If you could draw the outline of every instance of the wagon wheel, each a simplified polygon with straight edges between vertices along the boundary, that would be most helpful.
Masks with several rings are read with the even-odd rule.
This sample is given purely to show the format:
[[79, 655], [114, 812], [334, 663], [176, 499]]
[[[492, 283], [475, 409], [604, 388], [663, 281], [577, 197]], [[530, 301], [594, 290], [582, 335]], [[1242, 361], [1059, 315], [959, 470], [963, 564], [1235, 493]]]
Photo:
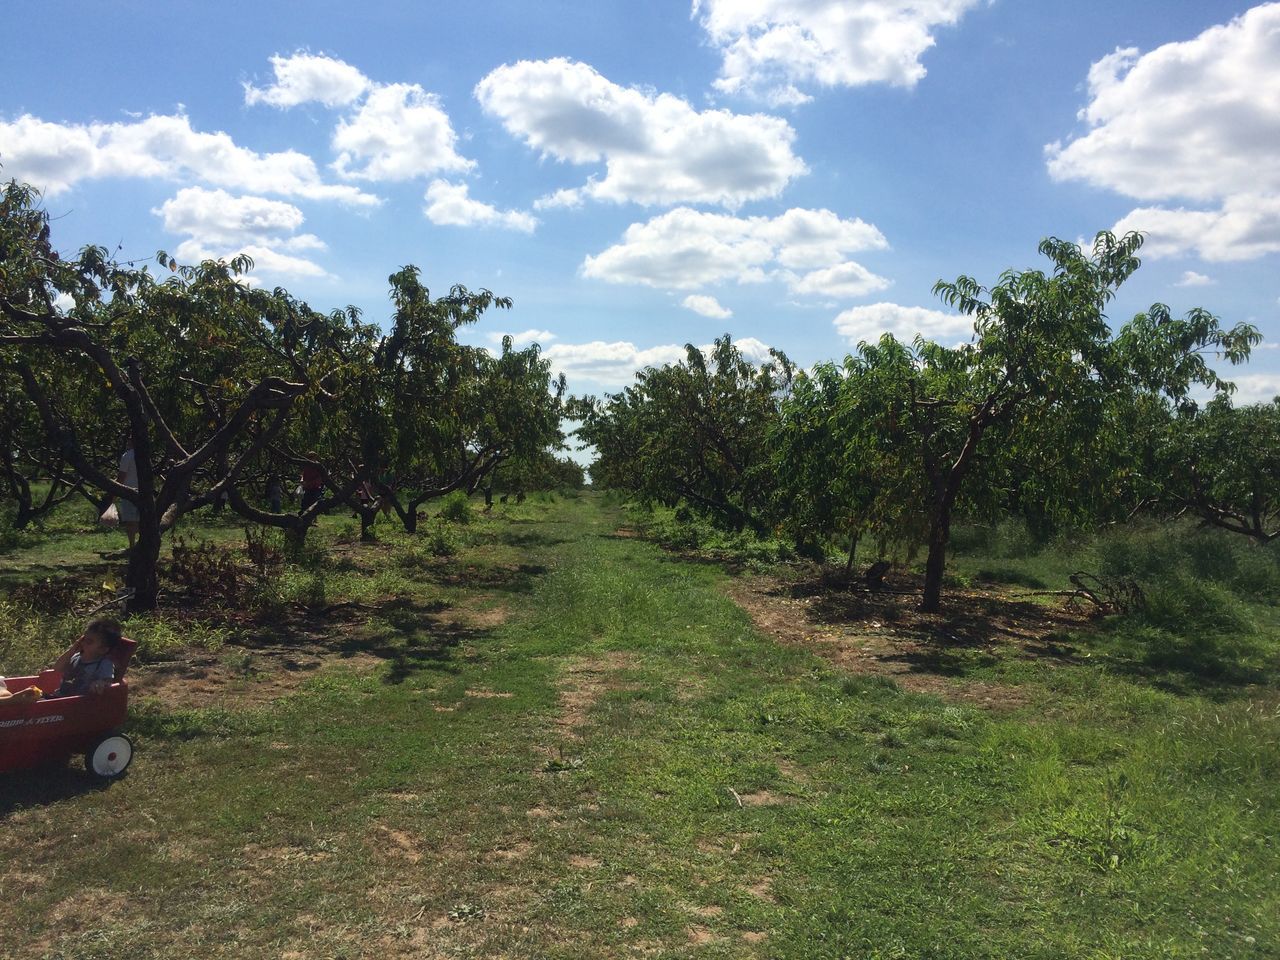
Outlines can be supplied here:
[[100, 738], [85, 754], [85, 766], [92, 774], [105, 780], [113, 780], [123, 775], [131, 762], [133, 754], [132, 741], [124, 734], [114, 733]]

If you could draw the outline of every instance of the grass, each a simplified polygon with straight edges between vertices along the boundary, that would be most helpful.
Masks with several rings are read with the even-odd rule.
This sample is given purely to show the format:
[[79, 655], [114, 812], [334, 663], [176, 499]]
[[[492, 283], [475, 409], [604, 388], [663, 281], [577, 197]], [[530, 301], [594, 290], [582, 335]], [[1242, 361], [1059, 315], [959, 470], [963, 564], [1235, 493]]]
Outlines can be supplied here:
[[[1140, 629], [1169, 631], [1166, 613], [1092, 636], [1087, 657], [1058, 661], [959, 656], [961, 680], [997, 679], [1025, 686], [1027, 705], [1001, 714], [905, 691], [890, 678], [843, 673], [811, 653], [764, 638], [725, 593], [726, 576], [716, 565], [687, 563], [635, 538], [614, 536], [621, 513], [589, 496], [474, 517], [449, 558], [390, 533], [315, 563], [328, 596], [359, 596], [374, 609], [343, 628], [353, 646], [382, 652], [376, 670], [329, 665], [292, 693], [260, 708], [135, 705], [130, 723], [140, 751], [128, 778], [97, 791], [73, 771], [25, 776], [0, 786], [7, 858], [0, 862], [0, 923], [16, 956], [453, 957], [1090, 958], [1269, 957], [1279, 941], [1280, 709], [1269, 673], [1250, 686], [1190, 681], [1184, 668], [1145, 664]], [[416, 605], [465, 604], [479, 593], [511, 615], [450, 633]], [[1223, 636], [1245, 627], [1262, 652], [1273, 629], [1263, 605], [1228, 592], [1247, 612]], [[384, 591], [342, 579], [384, 580], [408, 606], [378, 603]]]

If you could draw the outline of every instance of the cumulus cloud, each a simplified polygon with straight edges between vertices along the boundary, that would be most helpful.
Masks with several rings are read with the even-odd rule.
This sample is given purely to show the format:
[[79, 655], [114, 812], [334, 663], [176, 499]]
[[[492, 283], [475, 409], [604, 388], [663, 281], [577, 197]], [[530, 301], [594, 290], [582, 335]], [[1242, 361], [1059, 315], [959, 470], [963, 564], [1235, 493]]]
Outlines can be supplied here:
[[869, 305], [854, 307], [839, 314], [833, 322], [838, 334], [854, 345], [862, 341], [875, 342], [885, 333], [890, 333], [900, 340], [910, 342], [919, 334], [926, 339], [946, 344], [953, 344], [969, 340], [973, 332], [973, 320], [968, 316], [949, 314], [926, 308], [905, 306], [883, 302]]
[[483, 78], [474, 90], [480, 105], [512, 134], [546, 157], [572, 164], [605, 164], [604, 176], [544, 198], [541, 206], [570, 206], [588, 199], [656, 205], [687, 202], [714, 203], [735, 207], [747, 201], [777, 196], [791, 180], [807, 172], [803, 161], [792, 152], [795, 131], [781, 118], [762, 115], [742, 115], [723, 110], [698, 111], [675, 95], [619, 86], [586, 64], [559, 58], [502, 65]]
[[325, 244], [314, 235], [296, 233], [304, 220], [302, 212], [292, 204], [255, 196], [234, 196], [224, 191], [193, 187], [183, 189], [152, 212], [161, 217], [166, 231], [186, 237], [174, 251], [176, 258], [187, 263], [209, 259], [228, 259], [240, 253], [249, 254], [259, 272], [292, 276], [326, 276], [326, 271], [313, 261], [297, 254], [325, 250]]
[[886, 289], [890, 285], [890, 281], [873, 273], [858, 263], [850, 261], [835, 266], [811, 272], [803, 276], [789, 276], [789, 285], [792, 292], [798, 295], [813, 295], [839, 299], [850, 299]]
[[[686, 359], [686, 350], [683, 345], [667, 344], [643, 349], [628, 341], [593, 341], [588, 343], [552, 345], [543, 351], [542, 357], [551, 361], [554, 371], [564, 373], [570, 381], [585, 381], [598, 386], [616, 388], [630, 383], [637, 371], [645, 367], [675, 363]], [[769, 359], [769, 346], [758, 339], [748, 337], [733, 342], [748, 360], [759, 363]], [[710, 344], [700, 347], [705, 353], [713, 348]]]
[[745, 93], [778, 105], [802, 103], [810, 99], [800, 86], [850, 87], [879, 82], [912, 88], [926, 74], [920, 58], [934, 43], [935, 28], [953, 25], [980, 0], [693, 0], [693, 13], [724, 58], [716, 87], [724, 93]]
[[715, 319], [726, 319], [732, 316], [732, 311], [721, 305], [715, 297], [704, 295], [689, 295], [683, 299], [682, 304], [685, 308], [704, 316]]
[[438, 97], [425, 91], [418, 84], [391, 84], [374, 88], [355, 112], [340, 121], [333, 135], [333, 146], [338, 155], [333, 167], [344, 177], [369, 180], [401, 180], [446, 171], [465, 171], [475, 167], [474, 162], [459, 155], [455, 149], [457, 137]]
[[[1249, 259], [1280, 251], [1280, 131], [1280, 2], [1257, 6], [1224, 25], [1214, 26], [1189, 41], [1166, 44], [1144, 55], [1134, 48], [1119, 49], [1093, 64], [1088, 75], [1089, 102], [1079, 114], [1088, 129], [1077, 137], [1046, 146], [1049, 173], [1058, 180], [1078, 180], [1144, 201], [1183, 202], [1175, 206], [1145, 206], [1129, 213], [1116, 227], [1148, 232], [1147, 256], [1197, 255], [1212, 261]], [[1188, 209], [1185, 201], [1202, 206]]]
[[467, 184], [453, 184], [443, 180], [436, 180], [431, 183], [426, 192], [425, 214], [431, 222], [442, 225], [468, 226], [475, 225], [490, 225], [530, 233], [534, 230], [539, 221], [527, 212], [513, 210], [501, 211], [490, 205], [470, 198]]
[[[629, 226], [620, 242], [583, 261], [583, 275], [615, 283], [634, 283], [662, 289], [687, 290], [722, 282], [761, 283], [774, 274], [788, 282], [794, 293], [844, 297], [881, 288], [889, 283], [843, 257], [862, 250], [887, 248], [887, 241], [877, 228], [859, 219], [845, 220], [826, 210], [792, 209], [775, 218], [761, 217], [741, 218], [680, 207], [647, 221]], [[803, 266], [820, 268], [803, 276], [783, 268]]]
[[1182, 287], [1189, 287], [1208, 286], [1217, 283], [1211, 277], [1197, 272], [1188, 270], [1182, 276], [1175, 284], [1175, 286]]
[[533, 343], [546, 344], [558, 338], [552, 331], [531, 328], [523, 331], [511, 333], [499, 332], [492, 332], [487, 335], [487, 339], [494, 344], [500, 344], [505, 336], [510, 336], [514, 346], [521, 347]]
[[1120, 234], [1135, 229], [1147, 235], [1142, 250], [1145, 256], [1155, 258], [1196, 255], [1209, 262], [1237, 261], [1251, 259], [1280, 251], [1280, 194], [1269, 196], [1243, 194], [1227, 198], [1220, 209], [1206, 211], [1181, 208], [1142, 207], [1134, 210], [1119, 220], [1113, 229]]
[[299, 52], [287, 57], [273, 55], [270, 59], [276, 81], [268, 87], [259, 88], [247, 83], [243, 84], [246, 104], [251, 105], [262, 103], [281, 108], [286, 108], [309, 102], [317, 102], [328, 107], [345, 106], [357, 100], [371, 85], [369, 79], [359, 70], [343, 61], [323, 56]]
[[225, 132], [207, 133], [194, 130], [187, 116], [183, 114], [155, 115], [125, 123], [58, 124], [26, 114], [12, 121], [0, 121], [0, 158], [6, 176], [30, 182], [53, 196], [85, 180], [111, 178], [194, 179], [228, 189], [318, 200], [333, 200], [356, 206], [374, 206], [380, 199], [349, 185], [324, 183], [312, 159], [293, 150], [261, 154], [237, 145]]
[[1226, 378], [1236, 385], [1236, 391], [1232, 396], [1232, 401], [1236, 406], [1257, 403], [1268, 403], [1280, 395], [1280, 373], [1255, 373], [1230, 376]]

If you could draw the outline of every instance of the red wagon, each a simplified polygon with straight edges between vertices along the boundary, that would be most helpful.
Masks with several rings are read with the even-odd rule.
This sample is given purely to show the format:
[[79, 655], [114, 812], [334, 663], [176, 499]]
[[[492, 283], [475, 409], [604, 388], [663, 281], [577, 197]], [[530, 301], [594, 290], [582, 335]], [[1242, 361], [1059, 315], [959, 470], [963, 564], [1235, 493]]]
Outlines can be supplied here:
[[[126, 772], [133, 755], [132, 741], [120, 731], [127, 714], [128, 687], [125, 677], [136, 645], [135, 641], [123, 638], [112, 652], [116, 680], [101, 694], [45, 699], [15, 703], [11, 700], [0, 702], [0, 774], [66, 760], [71, 754], [84, 753], [86, 770], [103, 779], [114, 779]], [[7, 687], [14, 693], [33, 685], [47, 692], [56, 690], [62, 679], [57, 671], [45, 671], [37, 677], [6, 677]]]

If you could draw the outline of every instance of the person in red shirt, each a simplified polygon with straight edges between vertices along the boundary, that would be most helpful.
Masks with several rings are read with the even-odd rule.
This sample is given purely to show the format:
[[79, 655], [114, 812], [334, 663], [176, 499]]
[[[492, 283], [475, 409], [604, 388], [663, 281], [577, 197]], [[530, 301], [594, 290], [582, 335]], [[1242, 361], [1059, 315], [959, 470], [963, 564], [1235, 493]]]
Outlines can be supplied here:
[[324, 474], [322, 469], [312, 460], [303, 466], [300, 479], [301, 495], [300, 513], [305, 513], [311, 505], [319, 501], [323, 495], [324, 481]]

